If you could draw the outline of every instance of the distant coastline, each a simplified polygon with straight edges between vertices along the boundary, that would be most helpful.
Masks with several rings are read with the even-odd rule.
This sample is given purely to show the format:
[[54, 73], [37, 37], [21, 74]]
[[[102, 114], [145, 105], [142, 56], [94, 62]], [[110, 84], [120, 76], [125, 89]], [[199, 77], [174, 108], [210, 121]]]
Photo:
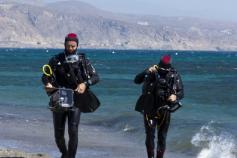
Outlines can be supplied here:
[[[108, 51], [112, 53], [118, 53], [120, 51], [125, 51], [129, 50], [136, 51], [151, 51], [151, 52], [155, 51], [159, 51], [174, 52], [178, 52], [176, 53], [183, 52], [197, 52], [214, 53], [218, 52], [223, 53], [237, 53], [237, 50], [213, 50], [209, 49], [203, 50], [174, 50], [176, 49], [172, 50], [166, 49], [168, 50], [160, 49], [146, 49], [142, 48], [138, 49], [134, 49], [122, 48], [124, 49], [118, 48], [78, 48], [78, 50], [79, 52], [85, 50], [103, 50]], [[47, 53], [50, 50], [59, 50], [63, 51], [64, 48], [62, 47], [57, 48], [43, 47], [9, 47], [5, 46], [7, 47], [0, 47], [0, 49], [7, 49], [9, 52], [9, 50], [18, 49], [41, 49], [46, 51]]]
[[[205, 47], [201, 48], [194, 46], [186, 48], [181, 48], [180, 46], [176, 47], [153, 47], [132, 46], [128, 47], [119, 47], [117, 46], [115, 47], [112, 45], [105, 47], [107, 46], [102, 46], [100, 45], [96, 46], [92, 46], [84, 44], [80, 44], [79, 42], [79, 49], [93, 49], [104, 50], [102, 49], [109, 50], [156, 50], [175, 51], [219, 51], [237, 51], [237, 45], [236, 48], [232, 46], [229, 48], [210, 47]], [[49, 42], [49, 44], [39, 45], [37, 44], [35, 45], [31, 43], [27, 44], [23, 44], [15, 42], [12, 45], [10, 41], [7, 45], [7, 41], [6, 43], [5, 41], [3, 45], [0, 40], [0, 48], [14, 48], [33, 49], [64, 49], [64, 44], [60, 42], [60, 43], [55, 42], [52, 46]], [[63, 38], [62, 41], [64, 40]]]

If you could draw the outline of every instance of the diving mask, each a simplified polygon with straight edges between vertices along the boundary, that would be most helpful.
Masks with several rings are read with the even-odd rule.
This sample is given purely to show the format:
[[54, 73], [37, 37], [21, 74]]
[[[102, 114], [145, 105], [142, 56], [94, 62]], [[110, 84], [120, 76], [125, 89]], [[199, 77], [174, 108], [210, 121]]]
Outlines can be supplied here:
[[76, 54], [72, 55], [70, 55], [65, 57], [66, 64], [67, 63], [74, 63], [78, 61], [79, 61], [79, 56]]

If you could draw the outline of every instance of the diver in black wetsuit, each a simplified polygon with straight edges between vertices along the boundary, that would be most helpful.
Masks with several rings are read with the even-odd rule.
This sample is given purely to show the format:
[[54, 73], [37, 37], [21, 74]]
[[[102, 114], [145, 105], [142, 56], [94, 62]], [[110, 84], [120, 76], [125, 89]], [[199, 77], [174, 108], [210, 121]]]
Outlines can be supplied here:
[[[88, 59], [86, 59], [84, 54], [77, 54], [78, 38], [76, 34], [70, 32], [65, 38], [65, 51], [51, 58], [48, 65], [51, 67], [53, 74], [52, 76], [48, 76], [43, 73], [42, 81], [49, 93], [50, 89], [56, 87], [62, 87], [74, 90], [78, 93], [83, 94], [91, 85], [95, 84], [100, 80], [94, 68], [90, 63]], [[55, 138], [56, 143], [59, 149], [62, 154], [61, 158], [75, 158], [77, 149], [78, 139], [78, 129], [80, 118], [81, 111], [78, 107], [74, 107], [68, 110], [62, 109], [51, 108], [53, 112], [53, 118]], [[66, 145], [64, 135], [65, 130], [66, 118], [68, 121], [68, 131], [69, 137], [68, 148]], [[50, 106], [56, 106], [51, 101]]]
[[[148, 158], [154, 158], [154, 149], [155, 145], [154, 143], [156, 127], [157, 129], [158, 140], [157, 143], [156, 158], [163, 158], [164, 153], [166, 148], [166, 138], [170, 122], [170, 113], [180, 107], [180, 105], [178, 101], [182, 99], [184, 94], [183, 91], [183, 86], [182, 81], [180, 76], [177, 72], [171, 65], [171, 57], [168, 55], [164, 55], [161, 59], [158, 65], [155, 65], [145, 70], [137, 75], [134, 80], [135, 84], [139, 84], [143, 83], [143, 92], [137, 102], [136, 106], [136, 110], [144, 114], [144, 123], [146, 135], [146, 139], [145, 143], [146, 145]], [[171, 108], [178, 107], [175, 109]]]

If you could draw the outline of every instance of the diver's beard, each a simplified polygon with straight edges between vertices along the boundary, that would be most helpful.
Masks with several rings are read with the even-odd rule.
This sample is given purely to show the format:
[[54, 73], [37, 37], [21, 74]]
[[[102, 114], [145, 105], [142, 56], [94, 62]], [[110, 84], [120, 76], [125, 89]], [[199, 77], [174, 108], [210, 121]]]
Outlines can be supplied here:
[[73, 55], [77, 54], [77, 49], [71, 52], [70, 52], [65, 49], [65, 51], [64, 51], [66, 56]]

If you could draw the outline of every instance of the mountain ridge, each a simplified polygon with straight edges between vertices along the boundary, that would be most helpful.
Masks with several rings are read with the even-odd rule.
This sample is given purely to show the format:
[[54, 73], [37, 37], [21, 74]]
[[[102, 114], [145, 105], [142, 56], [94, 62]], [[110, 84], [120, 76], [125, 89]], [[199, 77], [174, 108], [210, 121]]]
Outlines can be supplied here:
[[63, 44], [65, 35], [70, 32], [74, 32], [78, 34], [81, 46], [82, 48], [135, 49], [153, 49], [176, 50], [229, 50], [233, 51], [237, 50], [237, 23], [232, 23], [204, 20], [196, 18], [173, 17], [150, 16], [146, 15], [142, 16], [113, 13], [99, 9], [87, 3], [78, 1], [72, 1], [71, 3], [63, 2], [56, 2], [48, 4], [37, 3], [37, 5], [17, 2], [13, 0], [9, 1], [4, 0], [0, 0], [0, 47], [18, 47], [49, 48], [63, 48]]

